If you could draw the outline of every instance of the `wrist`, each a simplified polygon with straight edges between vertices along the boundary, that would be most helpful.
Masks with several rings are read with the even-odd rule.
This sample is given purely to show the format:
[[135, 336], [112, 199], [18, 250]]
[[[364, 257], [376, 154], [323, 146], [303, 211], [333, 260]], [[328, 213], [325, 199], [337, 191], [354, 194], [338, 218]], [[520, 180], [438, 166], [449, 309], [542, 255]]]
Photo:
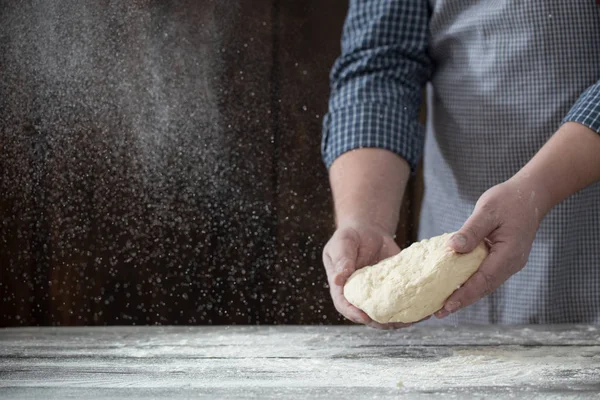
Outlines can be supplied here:
[[352, 214], [346, 214], [342, 216], [336, 216], [336, 229], [347, 228], [363, 229], [367, 227], [377, 231], [384, 235], [394, 236], [397, 228], [398, 220], [398, 216], [392, 216], [386, 219], [380, 217], [376, 217], [367, 213], [356, 213]]
[[543, 178], [525, 169], [524, 168], [507, 181], [511, 185], [516, 188], [517, 194], [524, 204], [535, 216], [539, 225], [545, 216], [556, 204], [553, 194]]
[[590, 129], [577, 123], [565, 123], [528, 163], [511, 179], [519, 184], [527, 186], [536, 193], [539, 211], [542, 216], [548, 212], [556, 205], [569, 196], [600, 179], [600, 159], [597, 155], [600, 151], [600, 139], [597, 134]]

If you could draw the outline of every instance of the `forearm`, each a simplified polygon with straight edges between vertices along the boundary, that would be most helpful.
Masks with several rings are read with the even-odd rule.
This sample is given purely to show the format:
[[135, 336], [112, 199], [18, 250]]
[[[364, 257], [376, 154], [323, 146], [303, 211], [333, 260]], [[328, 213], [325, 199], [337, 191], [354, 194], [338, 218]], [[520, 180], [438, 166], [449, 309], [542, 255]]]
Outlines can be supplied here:
[[513, 179], [531, 182], [533, 195], [528, 194], [534, 198], [538, 195], [537, 199], [542, 216], [561, 201], [580, 190], [600, 180], [600, 135], [583, 125], [573, 122], [566, 122], [532, 159]]
[[390, 234], [394, 233], [397, 227], [402, 198], [410, 173], [410, 169], [408, 163], [397, 155], [387, 150], [372, 148], [363, 148], [343, 154], [335, 160], [330, 169], [329, 173], [335, 208], [336, 222], [338, 227], [355, 221], [377, 225]]

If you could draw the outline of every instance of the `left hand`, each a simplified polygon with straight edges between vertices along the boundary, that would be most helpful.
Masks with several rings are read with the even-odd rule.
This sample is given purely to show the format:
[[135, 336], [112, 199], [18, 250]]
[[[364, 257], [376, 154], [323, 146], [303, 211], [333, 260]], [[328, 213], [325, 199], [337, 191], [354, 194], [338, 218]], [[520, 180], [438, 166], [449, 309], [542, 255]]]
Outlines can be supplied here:
[[435, 314], [438, 318], [442, 318], [472, 304], [491, 293], [514, 274], [521, 270], [527, 262], [534, 238], [544, 214], [548, 210], [544, 208], [546, 194], [542, 187], [536, 186], [527, 178], [515, 177], [486, 191], [479, 199], [472, 214], [459, 231], [451, 237], [448, 244], [455, 252], [466, 253], [471, 251], [485, 238], [490, 247], [489, 255], [474, 274], [446, 300], [444, 307]]

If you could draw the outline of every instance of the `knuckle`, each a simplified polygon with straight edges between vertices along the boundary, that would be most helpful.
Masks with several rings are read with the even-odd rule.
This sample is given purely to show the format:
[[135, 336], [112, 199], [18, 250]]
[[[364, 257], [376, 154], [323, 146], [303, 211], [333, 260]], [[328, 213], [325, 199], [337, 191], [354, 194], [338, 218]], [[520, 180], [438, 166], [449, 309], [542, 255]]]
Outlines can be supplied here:
[[333, 292], [336, 288], [336, 278], [335, 273], [327, 268], [326, 269], [325, 273], [326, 271], [327, 283], [327, 285], [328, 283], [332, 296], [334, 292]]
[[331, 241], [331, 239], [330, 239], [323, 248], [322, 253], [323, 257], [324, 257], [330, 253]]
[[470, 226], [466, 226], [464, 229], [464, 233], [471, 239], [479, 237], [478, 234], [479, 233], [477, 228], [471, 225]]
[[489, 196], [484, 195], [477, 204], [478, 210], [485, 218], [495, 220], [497, 219], [498, 212], [498, 208], [497, 201]]
[[330, 255], [328, 251], [325, 249], [323, 252], [322, 257], [322, 261], [324, 266], [326, 270], [329, 270], [332, 266], [332, 260]]

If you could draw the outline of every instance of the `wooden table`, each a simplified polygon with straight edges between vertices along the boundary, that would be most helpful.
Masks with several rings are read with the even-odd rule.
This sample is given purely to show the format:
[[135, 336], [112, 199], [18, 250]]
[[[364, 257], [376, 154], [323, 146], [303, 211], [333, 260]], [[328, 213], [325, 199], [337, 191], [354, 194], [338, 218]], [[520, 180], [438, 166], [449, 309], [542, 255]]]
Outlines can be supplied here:
[[419, 326], [392, 332], [384, 332], [361, 327], [280, 326], [276, 327], [132, 327], [80, 328], [24, 328], [0, 330], [0, 398], [39, 398], [43, 399], [86, 398], [102, 399], [201, 398], [248, 398], [271, 399], [298, 398], [341, 398], [345, 399], [392, 398], [420, 399], [425, 398], [600, 398], [600, 327], [563, 325], [516, 327], [495, 326], [473, 327], [443, 327]]

